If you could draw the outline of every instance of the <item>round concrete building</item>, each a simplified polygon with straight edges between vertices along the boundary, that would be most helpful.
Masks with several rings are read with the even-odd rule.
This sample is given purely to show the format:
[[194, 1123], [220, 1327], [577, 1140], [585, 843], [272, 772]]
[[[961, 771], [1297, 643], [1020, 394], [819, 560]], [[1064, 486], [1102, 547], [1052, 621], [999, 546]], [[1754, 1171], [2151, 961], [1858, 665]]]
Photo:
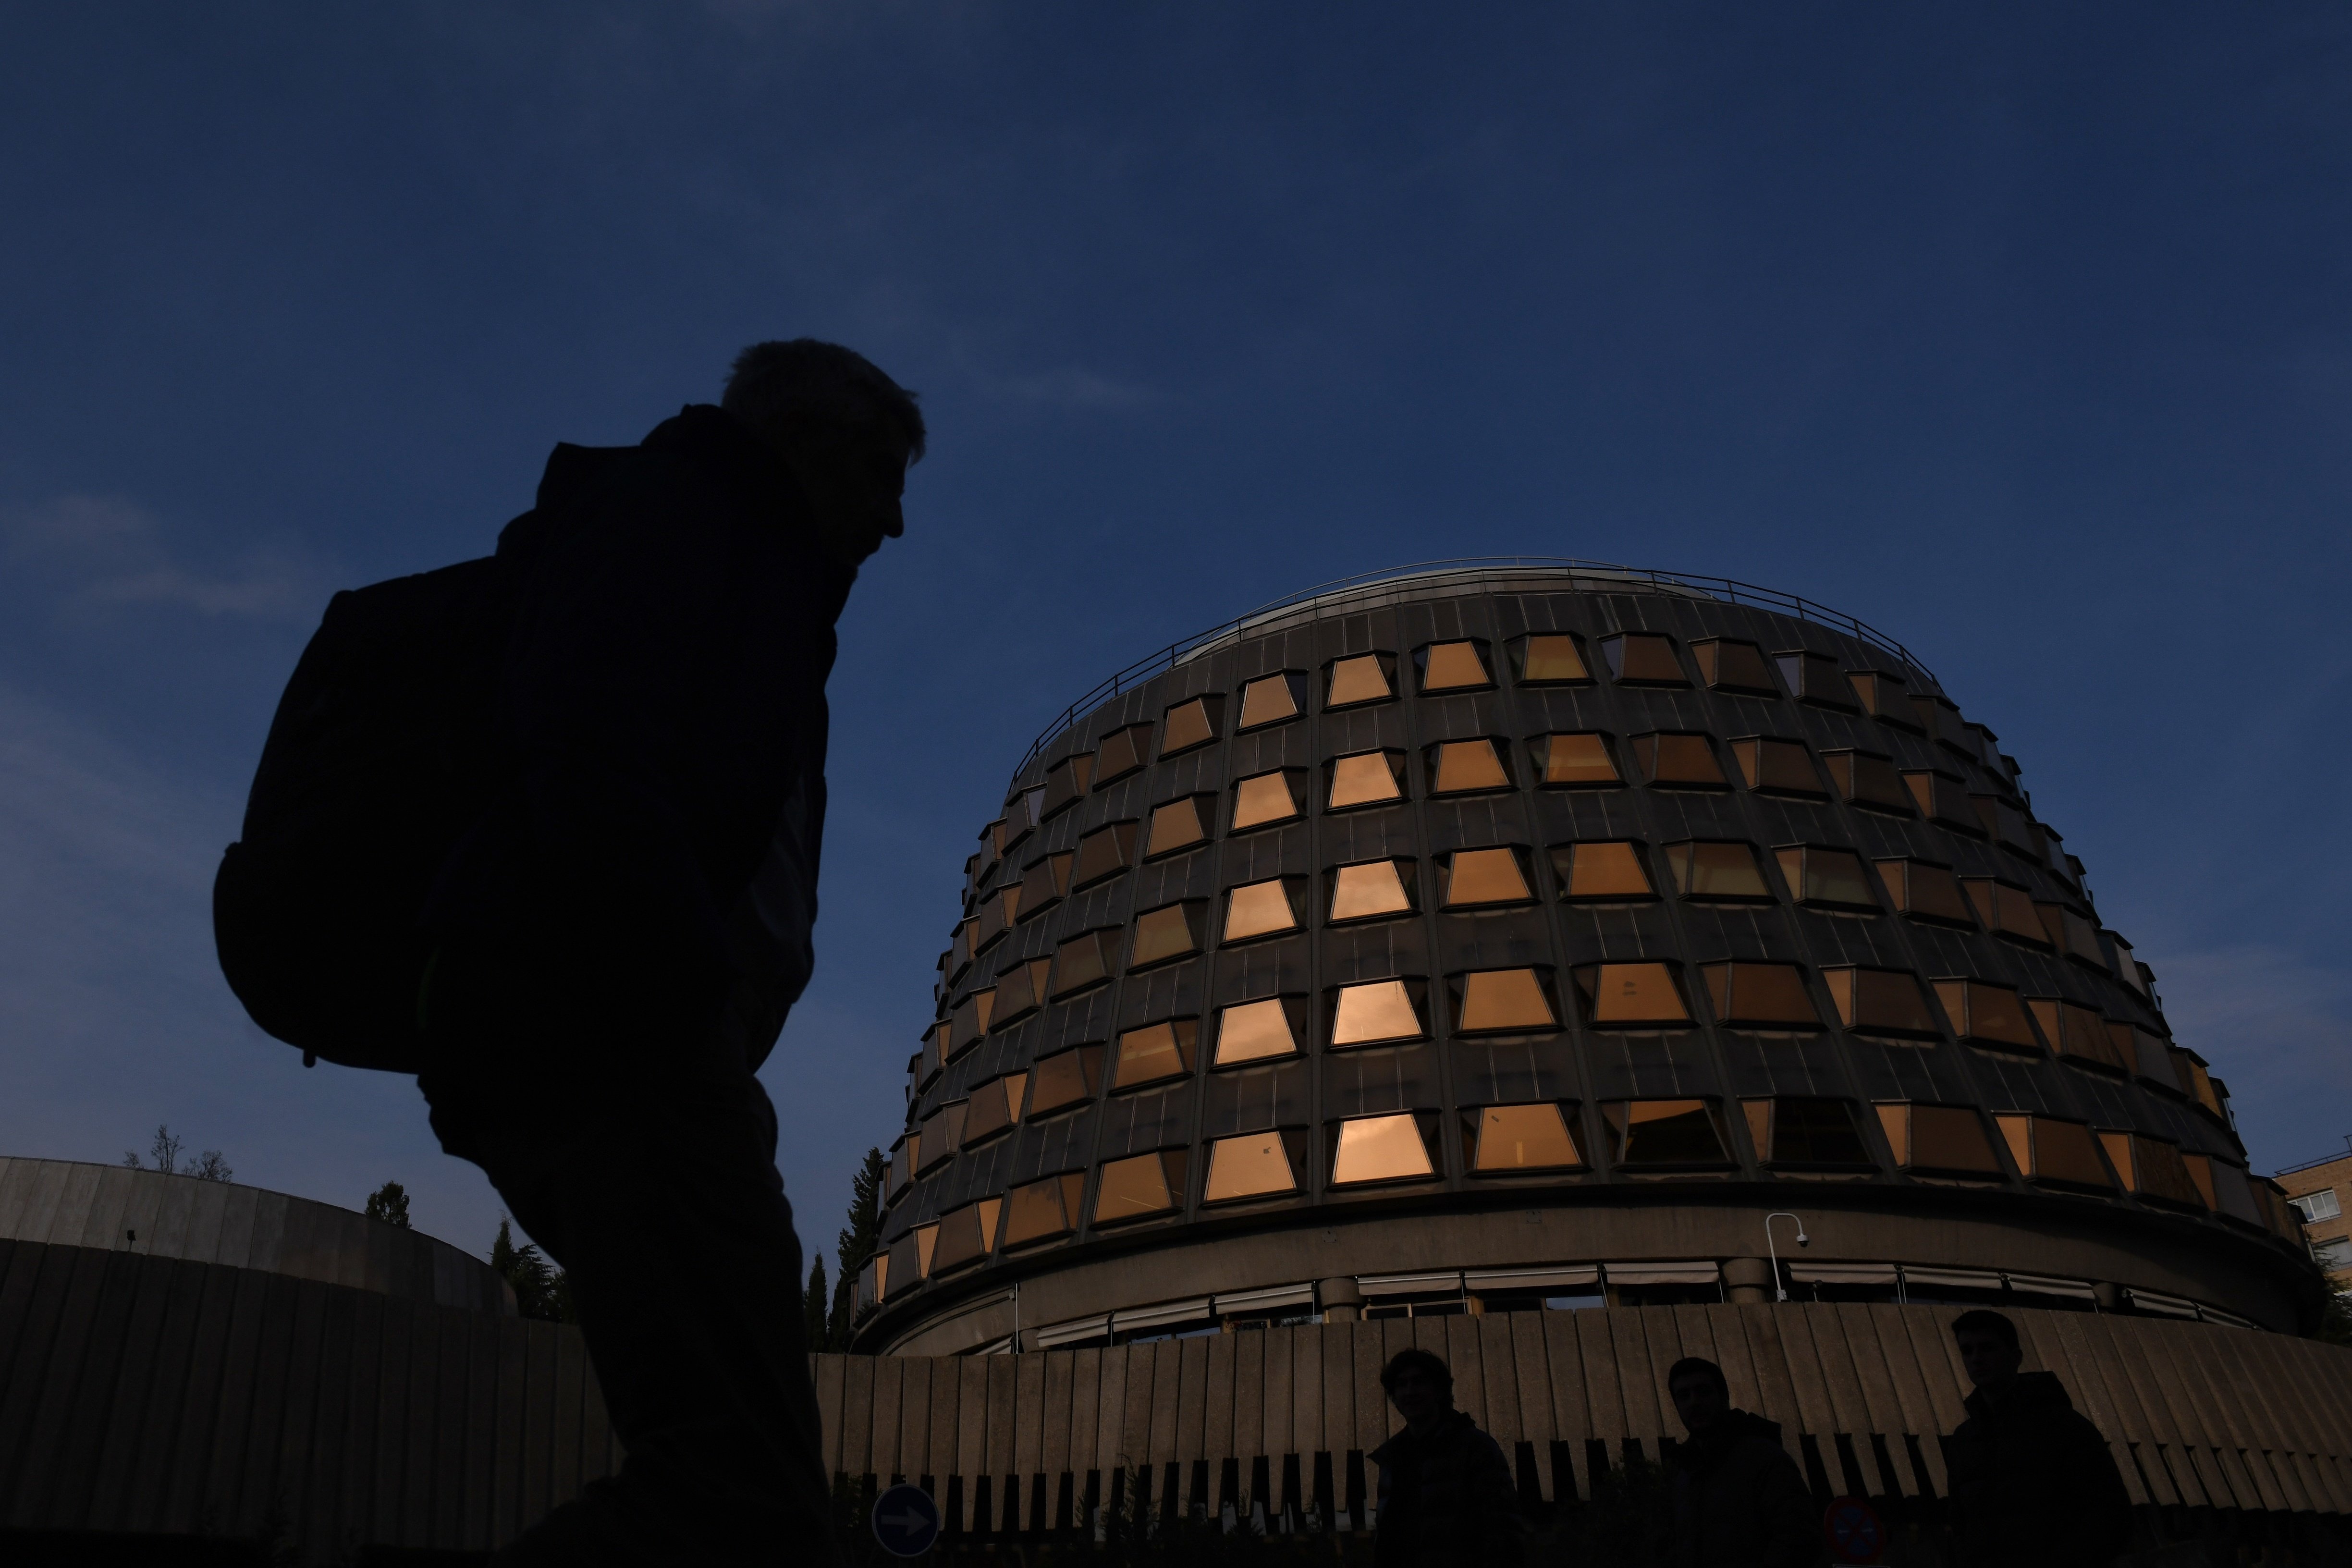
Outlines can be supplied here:
[[1028, 750], [973, 859], [891, 1159], [884, 1251], [862, 1279], [861, 1349], [914, 1355], [1117, 1342], [1286, 1322], [1733, 1300], [1967, 1301], [2150, 1313], [2292, 1330], [2317, 1307], [2318, 1278], [2274, 1189], [2248, 1171], [2220, 1079], [2167, 1027], [2149, 971], [2100, 919], [2080, 863], [2034, 815], [2015, 764], [1901, 644], [1810, 602], [1728, 582], [1570, 562], [1518, 561], [1419, 568], [1316, 591], [1194, 638], [1104, 683]]

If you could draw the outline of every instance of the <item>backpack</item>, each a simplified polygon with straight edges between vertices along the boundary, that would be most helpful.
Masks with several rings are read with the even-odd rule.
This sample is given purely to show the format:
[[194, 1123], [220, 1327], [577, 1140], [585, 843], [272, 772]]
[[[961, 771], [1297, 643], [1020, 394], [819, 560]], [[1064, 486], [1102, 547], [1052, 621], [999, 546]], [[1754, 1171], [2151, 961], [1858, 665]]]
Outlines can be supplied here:
[[336, 594], [290, 678], [268, 732], [237, 842], [228, 846], [214, 886], [214, 929], [223, 975], [257, 1026], [313, 1058], [404, 1073], [418, 1070], [417, 995], [431, 946], [421, 920], [437, 874], [487, 803], [488, 722], [499, 658], [514, 616], [516, 571], [509, 560], [495, 555]]

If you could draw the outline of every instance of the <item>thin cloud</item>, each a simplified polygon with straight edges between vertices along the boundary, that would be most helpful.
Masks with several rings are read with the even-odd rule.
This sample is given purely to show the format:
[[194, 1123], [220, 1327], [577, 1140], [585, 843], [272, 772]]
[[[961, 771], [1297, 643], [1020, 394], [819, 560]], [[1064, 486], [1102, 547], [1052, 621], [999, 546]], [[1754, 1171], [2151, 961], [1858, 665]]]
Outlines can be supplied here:
[[207, 572], [182, 559], [159, 519], [137, 503], [122, 497], [77, 494], [0, 514], [0, 542], [9, 558], [56, 577], [60, 608], [83, 611], [119, 606], [176, 606], [211, 616], [300, 620], [315, 612], [325, 577], [316, 565], [278, 551], [255, 549], [231, 572]]

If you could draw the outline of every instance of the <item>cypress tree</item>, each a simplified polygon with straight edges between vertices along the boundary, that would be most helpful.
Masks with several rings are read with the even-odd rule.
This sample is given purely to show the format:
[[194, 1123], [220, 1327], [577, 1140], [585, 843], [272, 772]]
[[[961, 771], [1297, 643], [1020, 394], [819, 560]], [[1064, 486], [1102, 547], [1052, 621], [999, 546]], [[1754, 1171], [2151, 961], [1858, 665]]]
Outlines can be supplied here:
[[827, 1300], [824, 1257], [821, 1251], [814, 1255], [803, 1299], [804, 1325], [807, 1348], [813, 1352], [827, 1351], [838, 1348], [830, 1342], [826, 1309]]
[[847, 1350], [854, 1323], [856, 1281], [859, 1274], [878, 1247], [887, 1164], [878, 1148], [869, 1148], [853, 1182], [853, 1194], [845, 1226], [837, 1236], [836, 1260], [839, 1270], [824, 1335], [828, 1349]]

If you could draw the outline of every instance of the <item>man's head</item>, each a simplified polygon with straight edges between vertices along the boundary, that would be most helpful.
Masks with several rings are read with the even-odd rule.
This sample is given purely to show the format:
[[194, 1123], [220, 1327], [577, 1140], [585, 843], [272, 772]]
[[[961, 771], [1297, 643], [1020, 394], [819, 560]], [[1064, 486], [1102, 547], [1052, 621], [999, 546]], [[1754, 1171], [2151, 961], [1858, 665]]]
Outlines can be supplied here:
[[900, 504], [906, 468], [923, 455], [927, 430], [913, 396], [869, 362], [847, 348], [811, 339], [757, 342], [738, 354], [721, 399], [721, 406], [748, 424], [789, 468], [811, 504], [815, 525], [829, 554], [852, 568], [877, 550], [883, 539], [904, 533]]
[[2016, 1328], [2010, 1319], [1995, 1311], [1980, 1309], [1963, 1313], [1951, 1323], [1957, 1347], [1971, 1384], [1979, 1388], [1996, 1385], [2017, 1373], [2021, 1364], [2022, 1353]]
[[1385, 1364], [1380, 1378], [1382, 1388], [1410, 1427], [1421, 1428], [1451, 1407], [1453, 1379], [1447, 1364], [1433, 1352], [1417, 1347], [1401, 1351]]
[[1668, 1390], [1685, 1430], [1696, 1436], [1718, 1424], [1729, 1408], [1727, 1384], [1720, 1368], [1708, 1359], [1687, 1356], [1673, 1364], [1667, 1376]]

